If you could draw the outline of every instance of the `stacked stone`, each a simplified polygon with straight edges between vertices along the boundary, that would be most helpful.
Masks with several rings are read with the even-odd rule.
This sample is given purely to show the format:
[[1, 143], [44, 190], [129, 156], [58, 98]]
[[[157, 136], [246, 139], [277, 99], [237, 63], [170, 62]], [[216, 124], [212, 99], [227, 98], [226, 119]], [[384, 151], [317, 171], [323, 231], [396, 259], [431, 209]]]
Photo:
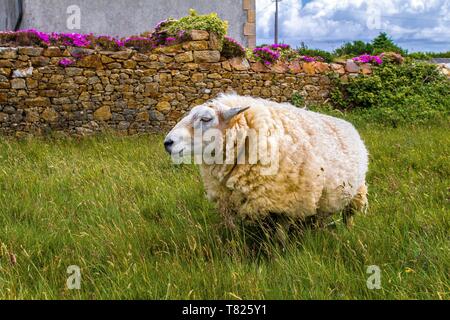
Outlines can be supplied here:
[[[220, 54], [221, 44], [216, 35], [203, 31], [192, 31], [191, 40], [174, 46], [161, 47], [145, 54], [131, 49], [113, 52], [78, 48], [55, 47], [43, 48], [34, 47], [0, 48], [0, 133], [19, 136], [30, 134], [38, 135], [56, 131], [83, 135], [109, 129], [125, 134], [166, 131], [194, 106], [205, 102], [223, 92], [236, 92], [240, 94], [257, 96], [278, 101], [289, 101], [294, 92], [299, 92], [307, 103], [321, 103], [328, 98], [331, 88], [330, 73], [335, 73], [344, 78], [354, 74], [368, 73], [369, 66], [351, 65], [350, 61], [334, 64], [318, 62], [278, 63], [268, 68], [260, 63], [242, 58], [224, 59]], [[71, 59], [74, 63], [64, 67], [60, 63], [62, 59]]]

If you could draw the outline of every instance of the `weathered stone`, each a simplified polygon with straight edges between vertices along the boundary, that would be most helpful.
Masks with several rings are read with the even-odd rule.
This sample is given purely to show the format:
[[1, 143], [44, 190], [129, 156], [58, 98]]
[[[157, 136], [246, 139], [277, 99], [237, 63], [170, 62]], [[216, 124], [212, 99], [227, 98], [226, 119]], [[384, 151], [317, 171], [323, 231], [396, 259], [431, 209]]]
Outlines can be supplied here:
[[53, 104], [57, 105], [70, 104], [71, 102], [70, 98], [66, 97], [60, 97], [58, 98], [53, 98], [52, 100]]
[[12, 106], [6, 106], [3, 108], [3, 112], [7, 114], [11, 115], [16, 113], [16, 109]]
[[9, 76], [11, 73], [11, 69], [9, 68], [0, 68], [0, 75], [4, 76], [9, 77]]
[[34, 98], [26, 99], [25, 102], [26, 105], [32, 107], [44, 107], [50, 105], [50, 102], [49, 98], [43, 97], [38, 97]]
[[404, 61], [404, 57], [400, 54], [393, 52], [385, 52], [382, 57], [383, 61], [391, 62], [393, 63], [402, 64]]
[[26, 83], [24, 79], [17, 78], [12, 80], [11, 81], [11, 88], [14, 89], [25, 89], [26, 87]]
[[331, 63], [330, 66], [333, 71], [339, 74], [345, 74], [345, 70], [343, 65], [335, 63]]
[[39, 113], [36, 111], [31, 110], [27, 110], [25, 120], [32, 123], [37, 122], [39, 121], [40, 117]]
[[222, 43], [218, 36], [214, 33], [212, 33], [211, 32], [210, 37], [208, 44], [210, 50], [219, 50], [219, 52], [222, 48]]
[[9, 115], [3, 112], [0, 112], [0, 123], [7, 122], [9, 118]]
[[31, 58], [31, 62], [34, 67], [43, 67], [48, 65], [50, 61], [51, 60], [47, 57], [39, 56], [35, 57], [33, 57]]
[[156, 109], [160, 112], [164, 113], [168, 113], [170, 111], [171, 107], [170, 103], [166, 101], [161, 101], [156, 105]]
[[237, 70], [238, 71], [245, 71], [249, 69], [250, 69], [250, 65], [247, 59], [246, 58], [236, 57], [231, 59], [230, 58], [229, 62], [233, 69]]
[[318, 73], [323, 73], [329, 71], [330, 69], [328, 64], [321, 62], [315, 62], [314, 64], [315, 68]]
[[77, 66], [79, 67], [90, 68], [101, 69], [103, 68], [103, 64], [100, 56], [96, 55], [88, 55], [90, 56], [86, 56], [79, 60], [78, 59]]
[[200, 82], [204, 80], [204, 74], [200, 73], [194, 73], [191, 78], [193, 82]]
[[124, 68], [129, 69], [135, 69], [137, 65], [137, 62], [133, 60], [127, 60], [123, 62], [123, 64]]
[[13, 74], [13, 78], [27, 78], [32, 76], [34, 68], [32, 67], [28, 67], [30, 68], [20, 69], [14, 70]]
[[115, 60], [110, 57], [105, 55], [101, 55], [101, 60], [103, 64], [107, 64], [115, 62]]
[[346, 61], [345, 70], [350, 73], [359, 73], [360, 69], [360, 67], [352, 60], [350, 59]]
[[159, 91], [159, 85], [160, 84], [152, 82], [154, 83], [147, 83], [145, 86], [145, 90], [143, 95], [149, 97], [155, 97], [158, 95]]
[[136, 115], [136, 121], [140, 122], [144, 122], [149, 121], [150, 117], [148, 112], [146, 110], [145, 112], [141, 112]]
[[281, 61], [277, 61], [276, 63], [272, 64], [270, 68], [271, 70], [272, 71], [276, 73], [285, 73], [289, 70], [287, 64]]
[[372, 74], [372, 69], [370, 64], [362, 64], [360, 67], [362, 74], [367, 75]]
[[99, 121], [107, 121], [111, 119], [112, 117], [111, 110], [109, 106], [105, 105], [106, 106], [101, 107], [94, 112], [94, 118]]
[[[174, 54], [179, 53], [183, 51], [181, 43], [177, 45], [167, 46], [163, 46], [158, 48], [154, 50], [157, 53], [170, 54]], [[150, 56], [150, 60], [154, 60], [154, 57]]]
[[192, 62], [193, 60], [193, 56], [192, 51], [189, 51], [182, 53], [175, 56], [175, 60], [177, 63], [181, 63]]
[[165, 116], [161, 113], [160, 112], [155, 110], [151, 110], [149, 113], [150, 117], [151, 120], [156, 121], [163, 121], [165, 120]]
[[21, 55], [22, 55], [33, 57], [40, 56], [42, 53], [44, 49], [39, 47], [23, 47], [18, 49], [18, 53]]
[[207, 31], [201, 30], [192, 30], [190, 33], [191, 38], [193, 41], [208, 40], [209, 38], [209, 34]]
[[83, 74], [83, 69], [80, 68], [68, 67], [64, 69], [67, 76], [71, 77], [78, 76]]
[[306, 73], [310, 75], [312, 75], [316, 73], [315, 66], [314, 68], [314, 63], [310, 62], [309, 62], [302, 64], [302, 67], [305, 72]]
[[303, 70], [301, 65], [299, 61], [292, 61], [294, 62], [290, 63], [288, 67], [290, 72], [294, 74], [297, 74], [302, 72]]
[[43, 55], [47, 57], [58, 57], [62, 56], [62, 53], [60, 48], [58, 47], [49, 47], [44, 50]]
[[159, 57], [159, 61], [163, 63], [169, 63], [173, 61], [174, 59], [174, 58], [167, 55], [160, 55]]
[[137, 53], [131, 58], [135, 61], [141, 62], [145, 62], [149, 60], [149, 56], [145, 55], [146, 54]]
[[17, 49], [13, 48], [4, 47], [0, 47], [0, 59], [16, 59], [17, 57]]
[[44, 120], [48, 122], [53, 123], [57, 121], [59, 117], [58, 113], [52, 108], [46, 108], [41, 115], [41, 116]]
[[183, 46], [182, 46], [184, 50], [190, 50], [194, 51], [207, 50], [209, 49], [209, 45], [207, 41], [191, 41], [183, 44]]
[[160, 73], [159, 75], [154, 78], [158, 81], [163, 85], [171, 85], [172, 81], [172, 77], [171, 74], [167, 73]]
[[258, 61], [259, 62], [253, 63], [252, 63], [251, 67], [253, 71], [258, 72], [266, 72], [270, 71], [270, 69], [266, 67], [263, 63]]
[[79, 47], [70, 47], [68, 51], [69, 51], [69, 55], [75, 58], [81, 58], [86, 56], [91, 55], [95, 53], [95, 50]]
[[0, 103], [7, 103], [8, 99], [8, 94], [4, 92], [0, 92]]
[[125, 51], [121, 51], [111, 54], [111, 56], [110, 56], [112, 59], [127, 60], [129, 59], [132, 53], [132, 51], [131, 50], [127, 50]]
[[194, 61], [197, 63], [212, 63], [219, 62], [220, 60], [220, 52], [218, 51], [195, 51], [194, 54]]
[[14, 66], [14, 64], [9, 60], [0, 60], [0, 68], [13, 68]]

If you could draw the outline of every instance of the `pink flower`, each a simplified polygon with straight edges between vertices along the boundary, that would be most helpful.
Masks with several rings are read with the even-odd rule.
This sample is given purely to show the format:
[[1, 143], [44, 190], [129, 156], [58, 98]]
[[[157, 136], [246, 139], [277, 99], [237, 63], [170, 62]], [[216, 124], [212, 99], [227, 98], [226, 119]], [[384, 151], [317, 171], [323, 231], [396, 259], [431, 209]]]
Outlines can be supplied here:
[[67, 58], [64, 58], [60, 60], [59, 63], [61, 66], [66, 67], [71, 65], [75, 62], [73, 61], [72, 60]]

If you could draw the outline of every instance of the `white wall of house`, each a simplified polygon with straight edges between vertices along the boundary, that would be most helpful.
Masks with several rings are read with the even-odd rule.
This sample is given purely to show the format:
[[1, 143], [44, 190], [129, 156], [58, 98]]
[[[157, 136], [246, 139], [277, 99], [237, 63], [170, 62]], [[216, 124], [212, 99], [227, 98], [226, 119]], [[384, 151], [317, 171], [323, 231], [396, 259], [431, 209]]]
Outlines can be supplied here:
[[[229, 21], [229, 35], [246, 45], [248, 44], [244, 32], [244, 26], [247, 21], [247, 12], [243, 7], [244, 2], [249, 0], [124, 0], [24, 0], [24, 14], [21, 29], [28, 29], [33, 28], [47, 32], [73, 32], [103, 34], [115, 36], [124, 36], [133, 35], [152, 30], [159, 21], [169, 17], [178, 18], [187, 14], [190, 7], [201, 13], [217, 12], [221, 18]], [[81, 10], [80, 29], [76, 30], [68, 28], [67, 21], [70, 15], [66, 10], [72, 5], [77, 5]]]

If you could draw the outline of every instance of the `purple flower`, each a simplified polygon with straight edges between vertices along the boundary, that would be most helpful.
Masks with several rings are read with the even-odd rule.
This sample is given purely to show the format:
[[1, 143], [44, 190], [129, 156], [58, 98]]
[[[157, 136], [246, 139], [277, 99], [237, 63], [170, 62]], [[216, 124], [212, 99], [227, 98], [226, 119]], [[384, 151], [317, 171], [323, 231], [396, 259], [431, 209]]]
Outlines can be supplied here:
[[383, 63], [382, 56], [373, 56], [368, 54], [364, 54], [357, 57], [352, 58], [353, 61], [361, 63], [372, 63], [381, 64]]
[[170, 44], [177, 41], [177, 38], [173, 37], [167, 37], [166, 39], [166, 43], [169, 44]]
[[67, 58], [64, 58], [60, 60], [59, 63], [61, 66], [66, 67], [71, 65], [75, 62], [73, 61], [72, 60]]
[[315, 62], [317, 59], [314, 57], [306, 56], [302, 56], [301, 59], [306, 62]]
[[269, 47], [273, 50], [286, 50], [290, 49], [290, 46], [287, 44], [273, 44]]

